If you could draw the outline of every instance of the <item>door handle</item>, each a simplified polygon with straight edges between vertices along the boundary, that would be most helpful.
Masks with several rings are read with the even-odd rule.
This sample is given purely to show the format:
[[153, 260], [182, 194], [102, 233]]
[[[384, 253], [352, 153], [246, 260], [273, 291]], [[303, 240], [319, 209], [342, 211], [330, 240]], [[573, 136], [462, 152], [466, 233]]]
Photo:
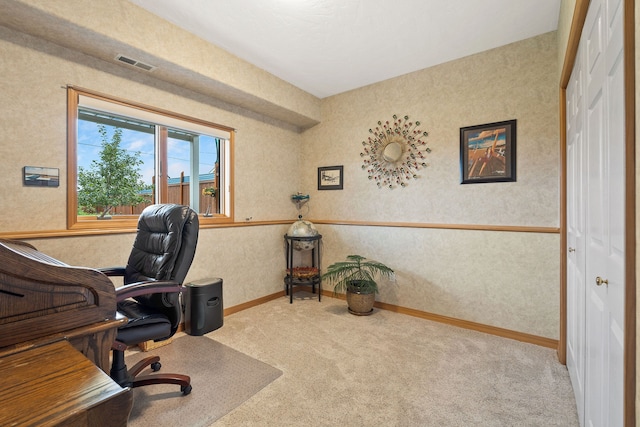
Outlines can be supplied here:
[[595, 280], [597, 286], [602, 286], [600, 285], [604, 284], [608, 286], [608, 281], [607, 279], [603, 279], [599, 276], [597, 276]]
[[574, 252], [575, 252], [575, 248], [569, 247], [568, 250], [569, 253]]

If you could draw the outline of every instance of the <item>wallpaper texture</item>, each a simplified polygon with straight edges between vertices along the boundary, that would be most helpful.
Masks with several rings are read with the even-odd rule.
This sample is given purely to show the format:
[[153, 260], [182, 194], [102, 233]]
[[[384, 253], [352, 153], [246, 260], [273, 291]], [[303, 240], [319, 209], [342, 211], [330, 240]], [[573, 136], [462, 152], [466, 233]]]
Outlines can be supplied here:
[[[2, 167], [4, 185], [0, 187], [0, 233], [61, 230], [66, 229], [66, 136], [66, 85], [71, 84], [236, 128], [234, 181], [235, 193], [235, 216], [239, 223], [250, 217], [254, 221], [294, 219], [296, 210], [289, 197], [300, 187], [295, 183], [302, 170], [299, 164], [299, 132], [273, 119], [146, 76], [13, 30], [0, 26], [0, 53], [12, 61], [0, 61], [0, 71], [4, 77], [0, 83], [3, 101], [0, 105], [0, 114], [3, 118], [3, 131], [0, 135], [0, 163]], [[221, 276], [224, 281], [225, 304], [229, 307], [283, 290], [284, 253], [282, 248], [282, 238], [288, 226], [259, 226], [201, 230], [198, 249], [188, 280]], [[37, 239], [32, 241], [41, 251], [72, 265], [95, 267], [106, 267], [125, 264], [135, 235], [128, 234]], [[22, 166], [46, 166], [60, 169], [60, 186], [55, 188], [26, 187], [22, 185]]]
[[[306, 173], [301, 190], [311, 194], [309, 217], [323, 220], [395, 223], [437, 224], [445, 229], [344, 226], [323, 225], [326, 265], [353, 252], [382, 261], [398, 271], [397, 286], [384, 287], [377, 299], [392, 304], [552, 338], [558, 338], [559, 288], [559, 234], [448, 230], [446, 224], [559, 227], [559, 158], [557, 68], [557, 39], [553, 32], [345, 93], [323, 100], [322, 123], [303, 133], [305, 168], [312, 172], [321, 166], [344, 165], [344, 189], [339, 191], [317, 191], [315, 174]], [[428, 157], [429, 166], [418, 173], [418, 180], [409, 180], [406, 188], [379, 189], [362, 168], [362, 144], [378, 121], [392, 120], [393, 114], [421, 121], [420, 129], [428, 131], [427, 141], [432, 150]], [[517, 119], [517, 182], [460, 184], [460, 127]]]
[[[555, 227], [559, 226], [559, 163], [557, 63], [555, 32], [386, 81], [329, 98], [323, 100], [323, 122], [303, 134], [305, 166], [313, 170], [321, 166], [344, 165], [344, 191], [316, 191], [316, 175], [306, 174], [302, 190], [312, 192], [313, 218], [348, 220], [513, 225]], [[427, 141], [432, 151], [427, 157], [428, 167], [419, 171], [417, 180], [409, 180], [406, 188], [379, 189], [363, 169], [362, 144], [378, 121], [392, 120], [393, 114], [420, 121], [420, 129], [430, 132]], [[460, 127], [517, 119], [517, 182], [460, 185]]]
[[[309, 219], [397, 223], [421, 223], [558, 227], [558, 166], [557, 59], [556, 34], [551, 33], [319, 101], [322, 122], [303, 133], [279, 120], [242, 108], [242, 98], [235, 104], [118, 66], [100, 59], [0, 25], [0, 52], [12, 61], [0, 61], [3, 129], [0, 139], [0, 157], [4, 184], [0, 189], [0, 232], [60, 230], [66, 229], [66, 85], [70, 84], [237, 128], [234, 157], [235, 215], [236, 222], [294, 219], [297, 213], [289, 196], [298, 191], [311, 194]], [[381, 289], [379, 301], [551, 338], [558, 338], [559, 235], [552, 233], [524, 233], [318, 224], [324, 236], [324, 266], [350, 253], [358, 253], [387, 263], [398, 272], [397, 284]], [[225, 307], [234, 306], [283, 290], [284, 252], [282, 238], [287, 225], [251, 226], [201, 230], [199, 246], [189, 278], [223, 277]], [[389, 120], [394, 113], [422, 121], [421, 129], [429, 131], [429, 164], [407, 188], [394, 190], [378, 189], [362, 169], [361, 142], [378, 120]], [[517, 183], [459, 185], [459, 127], [512, 119], [517, 119]], [[127, 260], [133, 234], [39, 239], [34, 241], [41, 250], [70, 264], [98, 267], [118, 265]], [[42, 166], [60, 168], [60, 188], [22, 187], [22, 166]], [[317, 166], [344, 165], [344, 191], [316, 191]], [[258, 86], [265, 83], [261, 70], [242, 70], [244, 83], [254, 74]], [[278, 98], [272, 89], [260, 88], [260, 94]]]

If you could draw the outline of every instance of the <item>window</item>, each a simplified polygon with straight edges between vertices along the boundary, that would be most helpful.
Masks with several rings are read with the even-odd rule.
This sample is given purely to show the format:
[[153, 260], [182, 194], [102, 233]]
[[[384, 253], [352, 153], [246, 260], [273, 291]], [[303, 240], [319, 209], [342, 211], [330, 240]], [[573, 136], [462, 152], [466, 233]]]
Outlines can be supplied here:
[[175, 203], [188, 205], [200, 214], [200, 224], [232, 222], [231, 164], [233, 140], [233, 129], [207, 122], [77, 89], [69, 88], [68, 149], [68, 228], [124, 228], [135, 225], [138, 215], [146, 206], [156, 203]]

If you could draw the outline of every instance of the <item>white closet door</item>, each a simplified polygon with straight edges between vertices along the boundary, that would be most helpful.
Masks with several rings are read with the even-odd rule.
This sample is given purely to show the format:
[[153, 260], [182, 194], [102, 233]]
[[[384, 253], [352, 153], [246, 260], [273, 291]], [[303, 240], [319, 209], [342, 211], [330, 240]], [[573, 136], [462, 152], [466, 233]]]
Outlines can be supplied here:
[[575, 393], [581, 426], [622, 426], [624, 394], [623, 388], [624, 326], [624, 210], [625, 173], [624, 166], [624, 78], [623, 55], [623, 13], [621, 0], [592, 0], [584, 26], [576, 62], [567, 91], [567, 305], [567, 364]]
[[580, 422], [583, 426], [584, 411], [585, 347], [585, 263], [586, 259], [585, 248], [585, 209], [584, 194], [586, 186], [585, 167], [586, 154], [584, 144], [584, 69], [582, 61], [583, 49], [579, 49], [576, 62], [566, 94], [567, 158], [567, 261], [567, 366], [574, 391]]
[[624, 21], [623, 4], [622, 0], [605, 0], [607, 45], [605, 59], [605, 84], [606, 114], [605, 118], [607, 125], [605, 133], [608, 149], [606, 163], [607, 172], [605, 180], [606, 184], [604, 190], [608, 197], [606, 208], [608, 239], [604, 272], [597, 272], [607, 281], [606, 290], [608, 312], [605, 326], [609, 329], [605, 335], [608, 340], [605, 344], [608, 359], [605, 385], [607, 390], [606, 417], [608, 426], [622, 426], [624, 410], [624, 357], [625, 289], [625, 147], [624, 42]]

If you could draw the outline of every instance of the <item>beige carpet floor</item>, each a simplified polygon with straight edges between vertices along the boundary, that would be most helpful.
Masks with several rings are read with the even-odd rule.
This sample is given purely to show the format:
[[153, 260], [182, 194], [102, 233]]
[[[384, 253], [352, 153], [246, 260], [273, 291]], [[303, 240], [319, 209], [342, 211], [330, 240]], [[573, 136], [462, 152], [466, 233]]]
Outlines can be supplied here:
[[[458, 328], [378, 309], [371, 316], [361, 317], [348, 314], [345, 301], [326, 297], [320, 303], [310, 294], [296, 292], [293, 305], [284, 297], [226, 317], [223, 327], [206, 336], [281, 370], [283, 375], [211, 425], [215, 427], [238, 426], [510, 426], [578, 426], [575, 403], [566, 367], [558, 363], [554, 350]], [[216, 390], [211, 399], [225, 391]]]

